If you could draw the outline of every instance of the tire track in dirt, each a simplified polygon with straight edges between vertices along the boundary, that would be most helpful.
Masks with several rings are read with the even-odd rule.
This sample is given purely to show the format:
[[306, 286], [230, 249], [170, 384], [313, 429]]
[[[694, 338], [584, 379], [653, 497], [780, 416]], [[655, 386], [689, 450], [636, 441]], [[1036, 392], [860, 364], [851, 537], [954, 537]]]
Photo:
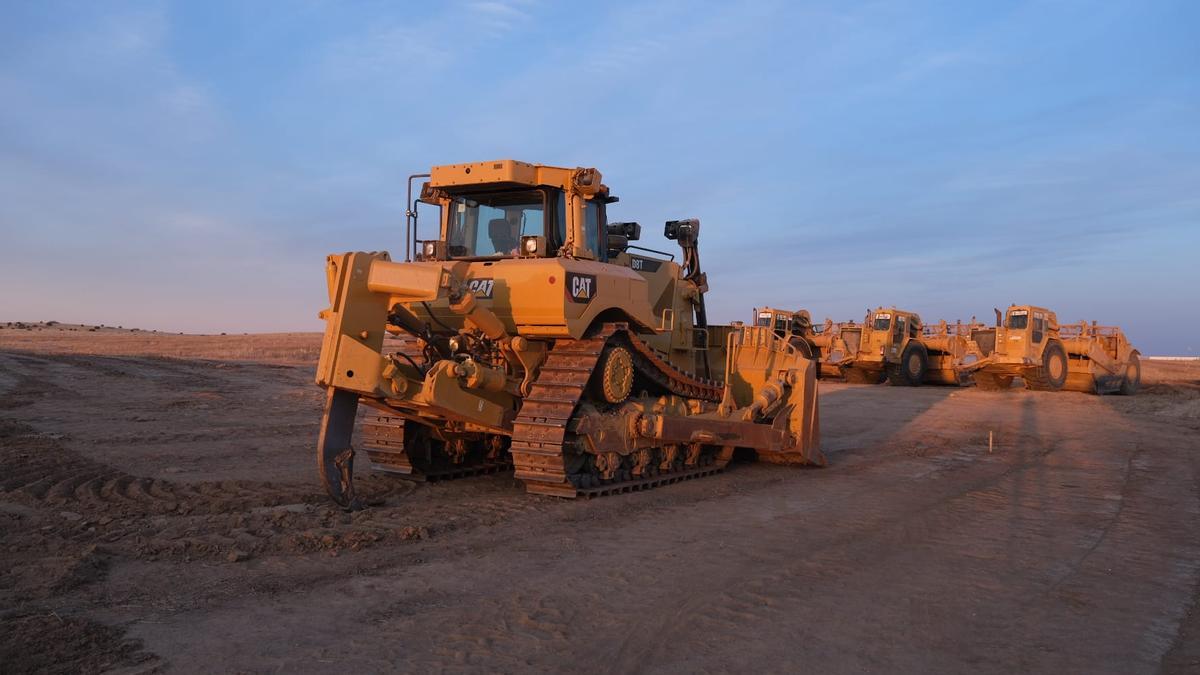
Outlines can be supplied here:
[[[525, 663], [519, 654], [498, 653], [497, 645], [503, 645], [505, 632], [518, 625], [546, 636], [562, 634], [571, 627], [573, 604], [587, 608], [584, 616], [604, 615], [604, 596], [587, 594], [586, 589], [608, 583], [617, 595], [637, 584], [638, 573], [615, 569], [596, 568], [585, 562], [579, 569], [563, 575], [578, 574], [581, 586], [568, 588], [558, 595], [547, 589], [545, 595], [528, 588], [527, 580], [495, 581], [500, 584], [515, 583], [516, 589], [513, 596], [483, 597], [472, 604], [475, 621], [462, 627], [468, 632], [440, 635], [426, 664], [432, 666], [440, 661], [488, 666], [503, 664], [516, 668]], [[648, 516], [644, 499], [606, 503], [602, 521], [595, 545], [584, 545], [584, 550], [593, 550], [592, 555], [602, 561], [607, 557], [601, 544], [608, 536], [619, 543], [623, 559], [652, 560], [661, 565], [669, 565], [674, 555], [671, 550], [680, 543], [680, 575], [689, 577], [687, 561], [703, 559], [703, 580], [698, 587], [670, 587], [670, 592], [679, 597], [703, 595], [725, 583], [711, 575], [711, 570], [743, 569], [747, 562], [743, 557], [716, 551], [698, 543], [696, 538], [682, 543], [663, 538], [662, 530], [642, 520]], [[801, 486], [788, 479], [807, 475], [819, 481], [819, 472], [778, 472], [768, 479], [761, 473], [755, 477], [754, 497], [747, 497], [757, 503], [772, 501], [768, 489], [778, 493], [795, 489], [804, 503], [801, 510], [819, 513], [833, 503], [854, 504], [864, 494], [880, 493], [896, 480], [886, 475], [878, 475], [881, 465], [909, 463], [923, 468], [922, 475], [952, 472], [971, 467], [972, 459], [950, 452], [944, 457], [929, 457], [918, 463], [905, 451], [889, 451], [886, 459], [871, 457], [849, 471], [870, 483], [844, 487], [820, 494], [807, 492], [814, 485], [801, 478]], [[729, 501], [715, 499], [720, 507], [707, 508], [708, 500], [697, 502], [689, 497], [687, 511], [703, 509], [705, 514], [694, 519], [680, 516], [680, 509], [667, 507], [657, 517], [677, 521], [681, 530], [703, 532], [706, 540], [718, 541], [727, 534], [730, 521], [740, 522], [736, 512], [713, 518], [712, 514], [729, 508]], [[562, 556], [575, 561], [580, 553], [572, 537], [555, 528], [529, 544], [533, 550], [542, 549], [541, 544], [561, 537], [570, 543], [564, 552], [547, 556], [545, 550], [539, 554], [545, 576], [557, 579], [562, 571], [554, 566]], [[635, 641], [669, 645], [680, 643], [666, 638], [657, 641], [652, 637], [655, 627], [674, 624], [694, 626], [698, 620], [685, 612], [672, 620], [659, 613], [648, 619], [649, 624], [631, 630]], [[602, 645], [604, 653], [588, 653], [586, 640], [562, 648], [582, 652], [580, 663], [614, 664], [611, 638]], [[612, 606], [609, 621], [629, 624], [615, 616], [638, 604], [637, 599], [626, 599], [632, 604]], [[694, 488], [727, 491], [732, 485], [722, 477]], [[859, 535], [853, 530], [829, 545], [844, 545]], [[780, 551], [795, 546], [795, 540], [779, 539]], [[651, 496], [651, 501], [669, 501], [669, 492]], [[758, 564], [777, 564], [772, 557], [763, 557]], [[643, 599], [647, 604], [656, 605], [658, 598], [648, 596]], [[589, 511], [580, 515], [586, 522], [596, 515]], [[638, 660], [636, 656], [626, 665], [632, 667]], [[725, 565], [714, 558], [726, 556]], [[748, 517], [745, 525], [752, 526], [753, 517]], [[589, 529], [594, 531], [597, 526], [589, 522]], [[644, 589], [652, 595], [654, 586]], [[845, 475], [839, 470], [838, 477], [842, 481]]]
[[[290, 485], [259, 481], [232, 481], [184, 483], [135, 476], [77, 455], [56, 441], [12, 420], [0, 418], [0, 464], [14, 468], [0, 477], [0, 499], [48, 511], [58, 510], [68, 528], [56, 533], [74, 540], [95, 540], [137, 557], [177, 556], [187, 558], [228, 555], [235, 550], [245, 554], [286, 553], [300, 554], [318, 550], [360, 549], [390, 541], [403, 541], [501, 522], [536, 505], [515, 490], [506, 501], [489, 490], [478, 497], [444, 503], [426, 498], [407, 501], [413, 494], [437, 488], [385, 476], [364, 475], [357, 485], [364, 500], [375, 507], [355, 514], [345, 513], [333, 507], [315, 483]], [[34, 541], [23, 542], [33, 549]]]
[[[120, 667], [132, 672], [154, 672], [164, 664], [125, 636], [124, 628], [104, 626], [85, 616], [88, 607], [106, 605], [103, 591], [111, 568], [140, 560], [180, 564], [198, 560], [240, 562], [247, 557], [325, 555], [387, 546], [506, 521], [534, 503], [502, 499], [506, 487], [495, 483], [466, 485], [466, 498], [447, 505], [445, 491], [387, 476], [360, 475], [359, 491], [375, 508], [351, 515], [331, 507], [317, 481], [183, 480], [137, 475], [97, 459], [114, 450], [136, 456], [140, 444], [208, 441], [201, 458], [208, 463], [230, 452], [218, 444], [223, 434], [290, 435], [305, 451], [297, 461], [311, 462], [309, 439], [285, 419], [247, 417], [245, 410], [286, 407], [296, 398], [290, 388], [266, 390], [280, 399], [265, 399], [257, 364], [224, 367], [159, 359], [66, 357], [53, 358], [0, 354], [0, 475], [0, 546], [7, 562], [0, 571], [0, 624], [3, 671], [44, 671], [47, 663], [71, 664], [67, 669], [93, 671]], [[36, 629], [45, 633], [32, 651], [18, 641]], [[146, 582], [160, 596], [172, 594], [174, 584]], [[107, 424], [101, 435], [93, 433], [88, 422]], [[211, 393], [194, 401], [196, 388]], [[153, 459], [138, 464], [158, 470]], [[126, 396], [126, 406], [110, 400]], [[302, 583], [319, 584], [318, 575]]]
[[[140, 641], [127, 639], [121, 629], [74, 617], [63, 617], [54, 612], [8, 616], [0, 620], [0, 662], [5, 673], [14, 675], [20, 673], [84, 673], [119, 672], [127, 674], [160, 672], [167, 664], [155, 655], [145, 652]], [[35, 644], [43, 648], [30, 649]]]
[[[507, 476], [421, 486], [360, 472], [361, 488], [384, 501], [363, 514], [322, 513], [322, 497], [309, 469], [311, 442], [287, 423], [292, 387], [254, 388], [264, 370], [205, 368], [208, 379], [192, 387], [183, 377], [138, 375], [147, 363], [134, 363], [132, 378], [84, 370], [85, 363], [51, 369], [39, 403], [0, 411], [0, 419], [14, 422], [13, 442], [65, 463], [49, 486], [26, 476], [0, 498], [0, 551], [21, 542], [9, 559], [48, 578], [0, 577], [0, 606], [18, 607], [0, 620], [58, 612], [65, 619], [95, 618], [121, 626], [176, 663], [207, 663], [213, 670], [288, 671], [579, 671], [1046, 672], [1148, 672], [1174, 640], [1197, 584], [1197, 492], [1191, 436], [1155, 431], [1165, 400], [1099, 399], [1068, 394], [950, 395], [895, 401], [896, 391], [866, 390], [823, 401], [852, 433], [825, 427], [836, 448], [829, 470], [739, 466], [716, 478], [582, 504], [529, 497]], [[254, 434], [263, 422], [220, 415], [221, 409], [267, 411], [276, 432], [296, 437], [296, 452], [268, 458], [303, 465], [303, 477], [237, 466], [243, 444], [218, 445], [207, 433]], [[54, 420], [50, 402], [69, 390], [78, 415], [123, 415], [94, 401], [119, 379], [114, 395], [136, 391], [137, 427], [108, 430], [101, 444]], [[192, 481], [155, 471], [177, 457], [151, 447], [141, 465], [106, 461], [140, 438], [185, 441], [172, 435], [182, 423], [207, 435], [196, 447], [206, 458]], [[320, 536], [374, 528], [386, 533], [360, 556], [327, 554], [350, 550], [350, 541], [324, 549]], [[229, 548], [258, 547], [246, 565], [216, 564]], [[16, 386], [0, 353], [0, 405]], [[426, 528], [428, 539], [400, 546], [403, 527]], [[229, 514], [206, 504], [205, 490], [240, 510]], [[163, 547], [191, 537], [216, 552]], [[308, 530], [317, 540], [290, 549], [286, 538]], [[987, 429], [997, 430], [997, 453], [986, 454]], [[1129, 428], [1114, 426], [1108, 407], [1131, 420]], [[69, 378], [94, 374], [95, 381], [76, 389]], [[96, 521], [106, 511], [121, 515], [105, 526]], [[107, 640], [96, 644], [100, 654], [117, 649]], [[197, 399], [197, 386], [222, 398]], [[290, 382], [304, 379], [294, 370], [281, 372]], [[280, 503], [260, 497], [276, 489]]]
[[[929, 545], [970, 510], [954, 507], [954, 502], [990, 491], [1014, 474], [1035, 467], [1040, 458], [1014, 465], [991, 463], [970, 468], [960, 460], [949, 463], [945, 471], [971, 470], [976, 476], [966, 481], [961, 475], [925, 489], [918, 500], [904, 505], [904, 510], [885, 510], [880, 502], [865, 496], [873, 492], [867, 485], [806, 494], [809, 509], [814, 513], [849, 515], [832, 521], [837, 524], [823, 536], [807, 537], [786, 526], [758, 528], [752, 557], [735, 544], [716, 552], [681, 554], [681, 559], [703, 554], [708, 570], [698, 588], [671, 585], [666, 589], [684, 600], [668, 617], [659, 614], [632, 622], [616, 645], [606, 644], [607, 654], [585, 649], [581, 661], [604, 665], [594, 672], [625, 672], [663, 659], [669, 654], [678, 659], [678, 646], [700, 635], [721, 635], [723, 640], [755, 642], [747, 627], [786, 621], [789, 608], [803, 602], [810, 586], [834, 584], [864, 567], [884, 565], [890, 556], [903, 556], [916, 545]], [[727, 524], [753, 512], [736, 504], [728, 504], [727, 521], [707, 529], [711, 541], [738, 541], [738, 529]], [[654, 536], [638, 541], [622, 536], [623, 546], [640, 545], [646, 555], [663, 544]], [[885, 463], [872, 462], [873, 472], [887, 468]], [[786, 520], [778, 513], [772, 520]], [[748, 568], [757, 571], [748, 577]], [[905, 461], [902, 455], [892, 461]], [[878, 478], [867, 473], [863, 478]], [[706, 669], [723, 670], [709, 665]]]
[[[0, 353], [0, 369], [6, 386], [0, 390], [0, 467], [0, 498], [54, 515], [55, 534], [75, 542], [99, 542], [126, 555], [143, 558], [172, 557], [185, 558], [353, 550], [497, 523], [535, 506], [513, 488], [509, 499], [496, 481], [473, 497], [469, 486], [460, 500], [446, 501], [444, 489], [359, 471], [358, 490], [374, 508], [355, 514], [343, 513], [330, 504], [314, 478], [299, 483], [241, 479], [185, 481], [139, 476], [81, 454], [71, 446], [84, 442], [93, 455], [150, 438], [170, 439], [177, 432], [195, 440], [197, 432], [180, 432], [180, 421], [204, 425], [203, 411], [176, 412], [144, 423], [124, 434], [107, 431], [103, 441], [43, 430], [23, 421], [33, 407], [43, 407], [65, 389], [61, 377], [78, 378], [86, 371], [94, 392], [75, 392], [80, 409], [106, 404], [92, 401], [93, 396], [109, 396], [113, 376], [137, 381], [119, 386], [148, 388], [154, 393], [155, 381], [173, 391], [194, 387], [221, 392], [230, 405], [262, 405], [253, 382], [261, 370], [257, 364], [238, 364], [225, 370], [165, 359], [65, 356], [46, 358]], [[245, 416], [241, 423], [258, 433], [287, 432], [291, 428]], [[15, 544], [25, 551], [49, 544], [39, 532]], [[296, 439], [305, 451], [298, 460], [310, 464], [307, 438]], [[64, 415], [80, 414], [73, 407], [57, 409]], [[41, 416], [37, 426], [54, 428]], [[237, 426], [222, 433], [238, 434]]]
[[[1017, 575], [1001, 568], [995, 573], [1007, 583], [991, 585], [985, 580], [952, 572], [943, 579], [963, 592], [1003, 604], [1006, 595], [1021, 598], [1026, 609], [1038, 602], [1036, 610], [1051, 616], [1050, 625], [1064, 623], [1064, 590], [1073, 585], [1083, 587], [1075, 596], [1099, 595], [1108, 601], [1132, 605], [1129, 615], [1152, 616], [1151, 606], [1163, 607], [1162, 583], [1190, 587], [1199, 572], [1193, 557], [1183, 556], [1192, 563], [1180, 565], [1169, 555], [1146, 561], [1145, 550], [1161, 550], [1172, 542], [1146, 541], [1152, 511], [1139, 506], [1126, 510], [1132, 478], [1138, 478], [1135, 503], [1143, 504], [1154, 496], [1144, 494], [1151, 481], [1143, 474], [1130, 473], [1140, 459], [1136, 449], [1128, 453], [1114, 448], [1106, 475], [1088, 485], [1061, 484], [1034, 503], [1027, 503], [1005, 488], [1023, 475], [1043, 469], [1042, 464], [1067, 461], [1063, 454], [1041, 455], [914, 512], [900, 514], [889, 537], [854, 529], [851, 534], [863, 543], [829, 542], [837, 545], [806, 549], [797, 561], [781, 565], [778, 570], [745, 582], [733, 574], [713, 580], [670, 618], [631, 627], [610, 671], [615, 672], [661, 657], [690, 632], [717, 635], [754, 644], [754, 636], [742, 628], [788, 621], [796, 608], [819, 597], [834, 611], [836, 600], [823, 588], [827, 585], [846, 587], [839, 579], [864, 576], [861, 572], [899, 558], [893, 569], [902, 576], [906, 568], [921, 576], [925, 574], [902, 561], [927, 549], [966, 551], [1004, 555], [1006, 545], [1019, 551], [1009, 556], [1026, 573]], [[1124, 648], [1140, 650], [1144, 667], [1154, 663], [1172, 643], [1172, 623], [1155, 620], [1146, 632], [1120, 623], [1108, 627], [1116, 634], [1124, 633]], [[1089, 584], [1072, 584], [1075, 577], [1099, 568], [1128, 570], [1150, 600], [1128, 602], [1129, 594], [1109, 597], [1108, 585], [1093, 578]], [[1008, 509], [1019, 517], [1019, 535], [1011, 542], [979, 538], [978, 532], [987, 532], [988, 513]], [[1054, 559], [1066, 561], [1060, 571], [1052, 561], [1022, 557], [1020, 550], [1053, 551], [1055, 538], [1071, 540], [1080, 553], [1066, 549]], [[1080, 482], [1094, 472], [1085, 454], [1093, 450], [1074, 442], [1066, 453], [1084, 459], [1061, 475]], [[938, 641], [966, 646], [979, 636], [964, 628], [939, 634]], [[920, 584], [900, 576], [894, 585], [911, 593], [945, 595], [944, 589], [934, 593], [928, 579]], [[1098, 523], [1064, 529], [1062, 522], [1090, 512]], [[1175, 548], [1196, 553], [1200, 544], [1195, 536], [1175, 543]], [[789, 538], [768, 535], [764, 545], [787, 547]], [[896, 666], [896, 660], [883, 659], [875, 663], [864, 659], [862, 667]], [[899, 606], [914, 601], [901, 590], [890, 599]], [[992, 663], [997, 670], [1009, 670], [1027, 665], [1016, 661], [1006, 664]], [[798, 629], [796, 639], [812, 638], [814, 631]], [[1092, 555], [1109, 558], [1107, 564], [1092, 564]], [[838, 551], [837, 557], [822, 559], [822, 551]], [[1032, 645], [1040, 642], [1037, 632], [1027, 635]], [[813, 570], [823, 570], [818, 583], [813, 583]], [[961, 624], [978, 624], [964, 613]], [[1101, 669], [1108, 660], [1097, 658], [1093, 664]], [[1067, 488], [1087, 488], [1073, 496]], [[1189, 518], [1182, 513], [1178, 524], [1183, 527]], [[1040, 643], [1055, 648], [1042, 637]], [[890, 604], [881, 596], [881, 606]]]
[[[672, 663], [674, 669], [718, 671], [737, 667], [739, 661], [724, 661], [730, 650], [706, 644], [703, 636], [721, 636], [721, 643], [744, 645], [744, 662], [773, 663], [784, 669], [801, 666], [781, 659], [780, 645], [762, 645], [755, 632], [765, 626], [792, 626], [791, 644], [804, 644], [808, 653], [830, 648], [831, 635], [846, 634], [837, 660], [848, 670], [939, 666], [950, 670], [964, 668], [957, 647], [994, 656], [982, 670], [1028, 669], [1031, 657], [989, 640], [1015, 629], [996, 608], [1047, 614], [1049, 623], [1078, 628], [1085, 623], [1071, 613], [1092, 597], [1106, 598], [1105, 584], [1093, 578], [1096, 558], [1113, 557], [1133, 571], [1146, 599], [1130, 606], [1127, 621], [1108, 626], [1118, 643], [1136, 649], [1150, 605], [1162, 607], [1166, 598], [1156, 580], [1187, 586], [1195, 577], [1195, 568], [1165, 566], [1162, 557], [1138, 565], [1145, 525], [1141, 506], [1126, 510], [1132, 451], [1116, 441], [1098, 448], [1088, 446], [1089, 435], [1068, 429], [1052, 437], [1019, 431], [1028, 420], [1020, 417], [1003, 429], [1010, 451], [988, 456], [985, 446], [966, 451], [951, 448], [921, 459], [927, 471], [908, 474], [911, 459], [902, 452], [854, 472], [850, 484], [841, 472], [833, 484], [814, 472], [801, 486], [784, 484], [720, 501], [718, 506], [703, 503], [636, 518], [595, 530], [589, 543], [551, 555], [545, 546], [531, 545], [530, 555], [538, 555], [541, 579], [579, 578], [579, 585], [540, 589], [528, 580], [497, 578], [494, 584], [513, 584], [511, 593], [489, 594], [473, 603], [472, 621], [409, 654], [415, 663], [529, 669], [536, 659], [519, 651], [521, 646], [569, 654], [575, 669], [593, 673], [641, 670], [651, 663]], [[875, 616], [864, 615], [858, 624], [823, 625], [822, 616], [846, 614], [840, 600], [859, 586], [883, 589]], [[939, 656], [905, 662], [896, 645], [878, 644], [869, 637], [893, 630], [891, 621], [917, 622], [915, 652]], [[1042, 664], [1079, 665], [1057, 651], [1062, 645], [1019, 626]], [[650, 520], [660, 517], [686, 532], [704, 532], [703, 539], [672, 537]], [[620, 545], [622, 566], [604, 566], [608, 537]], [[1170, 633], [1170, 622], [1152, 629], [1151, 643]], [[413, 630], [417, 626], [398, 618], [388, 629]], [[547, 543], [565, 534], [556, 528], [541, 533]], [[813, 531], [812, 518], [827, 520], [829, 528]], [[900, 489], [894, 474], [897, 467], [910, 484]], [[588, 627], [594, 625], [605, 640], [590, 640]], [[1109, 432], [1119, 438], [1124, 430], [1119, 424]], [[1105, 658], [1083, 662], [1103, 667]], [[1157, 541], [1151, 550], [1172, 550]], [[434, 611], [431, 622], [448, 619]]]

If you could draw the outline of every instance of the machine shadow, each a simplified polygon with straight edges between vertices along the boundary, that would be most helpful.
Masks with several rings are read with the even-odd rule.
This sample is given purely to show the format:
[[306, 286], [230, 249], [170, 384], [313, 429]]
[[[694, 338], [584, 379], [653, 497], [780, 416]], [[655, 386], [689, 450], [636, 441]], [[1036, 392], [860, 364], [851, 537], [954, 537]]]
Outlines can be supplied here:
[[820, 420], [820, 447], [831, 465], [836, 465], [838, 454], [867, 452], [886, 443], [920, 417], [955, 393], [965, 391], [964, 387], [928, 385], [916, 387], [899, 387], [886, 384], [872, 385], [849, 384], [841, 381], [821, 380], [818, 385]]

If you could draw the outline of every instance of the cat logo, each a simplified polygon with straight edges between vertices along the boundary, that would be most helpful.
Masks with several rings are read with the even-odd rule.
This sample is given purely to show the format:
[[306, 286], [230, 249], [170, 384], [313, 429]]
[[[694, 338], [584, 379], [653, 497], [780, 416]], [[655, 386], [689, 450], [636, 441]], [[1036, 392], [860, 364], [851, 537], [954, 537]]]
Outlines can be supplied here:
[[566, 289], [569, 301], [580, 303], [588, 303], [593, 297], [596, 291], [596, 275], [569, 273], [566, 276]]
[[477, 298], [484, 299], [492, 299], [493, 295], [494, 279], [479, 278], [467, 280], [467, 287]]

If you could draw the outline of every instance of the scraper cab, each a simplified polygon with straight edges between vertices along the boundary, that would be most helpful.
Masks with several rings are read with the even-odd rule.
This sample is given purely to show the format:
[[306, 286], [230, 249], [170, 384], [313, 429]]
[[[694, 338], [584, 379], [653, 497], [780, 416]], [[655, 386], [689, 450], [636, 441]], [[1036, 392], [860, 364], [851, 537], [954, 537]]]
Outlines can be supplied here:
[[862, 326], [856, 354], [845, 365], [845, 374], [848, 381], [863, 383], [878, 383], [885, 379], [894, 385], [917, 386], [923, 382], [929, 365], [929, 351], [921, 341], [922, 323], [919, 314], [894, 308], [881, 307], [867, 314]]

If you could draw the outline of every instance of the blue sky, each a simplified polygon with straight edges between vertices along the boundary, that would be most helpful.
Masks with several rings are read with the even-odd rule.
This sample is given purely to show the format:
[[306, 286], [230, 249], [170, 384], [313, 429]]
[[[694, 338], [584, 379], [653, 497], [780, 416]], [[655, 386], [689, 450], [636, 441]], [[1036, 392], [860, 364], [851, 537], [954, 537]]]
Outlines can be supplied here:
[[620, 200], [611, 217], [642, 222], [654, 247], [664, 219], [700, 217], [702, 258], [711, 280], [710, 313], [718, 320], [746, 319], [756, 304], [809, 308], [817, 318], [860, 319], [868, 305], [894, 304], [921, 312], [926, 320], [987, 317], [992, 307], [1023, 301], [1057, 309], [1061, 320], [1121, 323], [1146, 353], [1200, 353], [1200, 39], [1200, 4], [1191, 2], [871, 3], [566, 3], [498, 1], [427, 3], [277, 2], [3, 3], [0, 14], [0, 320], [60, 320], [200, 332], [321, 329], [315, 315], [325, 302], [323, 259], [327, 252], [402, 248], [404, 177], [435, 164], [503, 158], [600, 169]]

